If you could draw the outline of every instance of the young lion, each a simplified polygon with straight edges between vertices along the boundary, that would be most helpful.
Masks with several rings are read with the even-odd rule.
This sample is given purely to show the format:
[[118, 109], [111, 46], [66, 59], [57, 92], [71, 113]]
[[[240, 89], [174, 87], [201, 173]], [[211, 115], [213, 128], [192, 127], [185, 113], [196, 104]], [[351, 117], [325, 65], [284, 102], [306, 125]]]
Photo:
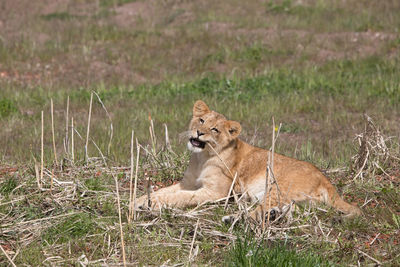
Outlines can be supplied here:
[[[263, 213], [268, 207], [281, 208], [292, 201], [297, 202], [312, 201], [323, 202], [330, 205], [349, 216], [361, 215], [361, 210], [357, 207], [345, 202], [338, 194], [335, 188], [321, 172], [312, 164], [274, 153], [274, 174], [277, 185], [272, 185], [268, 201], [264, 201], [265, 195], [266, 171], [269, 151], [248, 144], [238, 138], [241, 131], [241, 125], [235, 121], [228, 120], [222, 115], [209, 109], [203, 101], [197, 100], [193, 108], [193, 117], [189, 125], [190, 137], [187, 146], [192, 153], [189, 165], [181, 182], [172, 186], [161, 189], [150, 195], [151, 205], [156, 208], [163, 205], [177, 207], [184, 207], [196, 205], [209, 201], [217, 200], [227, 196], [233, 181], [233, 174], [237, 173], [237, 183], [235, 183], [235, 192], [246, 193], [252, 200], [263, 202], [249, 215], [260, 222]], [[147, 201], [147, 196], [142, 196], [137, 202], [138, 207], [143, 207]]]

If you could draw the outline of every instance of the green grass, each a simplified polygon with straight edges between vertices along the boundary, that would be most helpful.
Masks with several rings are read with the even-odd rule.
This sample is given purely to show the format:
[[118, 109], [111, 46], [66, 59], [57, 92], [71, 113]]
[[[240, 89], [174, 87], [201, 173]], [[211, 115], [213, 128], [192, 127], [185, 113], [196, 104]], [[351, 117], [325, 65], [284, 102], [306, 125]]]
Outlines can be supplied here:
[[12, 100], [5, 98], [0, 98], [0, 118], [3, 118], [8, 116], [12, 114], [17, 112], [17, 108], [15, 104]]
[[94, 232], [96, 228], [96, 226], [94, 222], [94, 218], [87, 214], [77, 214], [68, 217], [61, 222], [47, 229], [42, 235], [42, 240], [50, 244], [59, 243], [63, 243], [68, 241], [72, 239], [83, 238], [87, 235]]
[[287, 267], [291, 266], [296, 267], [305, 266], [335, 266], [312, 252], [303, 252], [299, 253], [292, 249], [286, 244], [282, 244], [280, 240], [275, 243], [269, 243], [262, 241], [257, 241], [248, 234], [245, 234], [244, 237], [239, 236], [238, 238], [227, 253], [225, 262], [225, 266], [239, 266], [243, 267], [248, 266], [266, 266]]
[[13, 191], [17, 186], [18, 185], [18, 181], [13, 177], [9, 177], [0, 184], [0, 192], [7, 195]]

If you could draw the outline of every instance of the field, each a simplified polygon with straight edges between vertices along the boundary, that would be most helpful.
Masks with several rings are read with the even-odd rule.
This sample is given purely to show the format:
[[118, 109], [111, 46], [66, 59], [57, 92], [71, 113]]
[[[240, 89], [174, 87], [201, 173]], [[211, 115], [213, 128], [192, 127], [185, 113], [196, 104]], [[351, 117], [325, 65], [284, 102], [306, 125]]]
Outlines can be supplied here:
[[[396, 0], [279, 0], [253, 1], [167, 0], [163, 1], [101, 0], [17, 0], [0, 2], [0, 247], [0, 265], [35, 266], [139, 265], [276, 266], [400, 266], [400, 21], [400, 2]], [[129, 219], [129, 204], [132, 172], [138, 176], [138, 195], [145, 194], [149, 180], [154, 190], [181, 180], [190, 156], [181, 133], [187, 130], [193, 103], [201, 98], [213, 109], [242, 124], [242, 140], [270, 150], [273, 129], [272, 122], [282, 124], [275, 148], [276, 152], [311, 162], [324, 171], [346, 200], [357, 204], [365, 212], [361, 218], [343, 219], [338, 212], [327, 207], [303, 206], [294, 209], [280, 221], [271, 223], [264, 231], [244, 219], [233, 226], [222, 224], [221, 216], [243, 210], [249, 203], [231, 201], [225, 210], [223, 201], [185, 210], [139, 211], [136, 220]], [[43, 150], [41, 144], [43, 111]], [[54, 130], [54, 152], [52, 126]]]

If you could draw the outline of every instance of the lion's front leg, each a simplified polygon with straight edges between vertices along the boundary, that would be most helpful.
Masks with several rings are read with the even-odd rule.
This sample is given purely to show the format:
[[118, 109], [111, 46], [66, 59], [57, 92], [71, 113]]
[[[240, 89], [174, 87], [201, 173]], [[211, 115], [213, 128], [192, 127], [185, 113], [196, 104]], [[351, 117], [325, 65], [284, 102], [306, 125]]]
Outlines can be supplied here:
[[210, 190], [205, 188], [203, 188], [196, 190], [179, 190], [175, 192], [157, 192], [151, 195], [151, 204], [153, 208], [157, 208], [163, 206], [181, 208], [198, 205], [208, 201], [214, 201], [223, 197], [225, 197], [221, 193]]
[[[159, 195], [171, 194], [175, 193], [180, 190], [182, 189], [181, 183], [177, 183], [177, 184], [167, 187], [159, 189], [159, 190], [150, 194], [150, 205], [154, 207], [154, 206], [158, 204], [157, 201]], [[148, 197], [147, 193], [136, 200], [136, 207], [143, 208], [148, 207]]]

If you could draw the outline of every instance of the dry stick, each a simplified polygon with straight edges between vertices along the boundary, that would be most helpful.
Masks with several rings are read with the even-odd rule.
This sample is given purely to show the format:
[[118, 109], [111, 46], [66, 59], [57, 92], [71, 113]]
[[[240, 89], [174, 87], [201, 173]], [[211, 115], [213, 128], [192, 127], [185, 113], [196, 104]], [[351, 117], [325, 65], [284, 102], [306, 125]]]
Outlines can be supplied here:
[[91, 140], [94, 145], [99, 152], [101, 157], [102, 157], [102, 159], [105, 167], [106, 166], [107, 168], [107, 164], [106, 159], [100, 148], [98, 146], [91, 137]]
[[129, 202], [128, 219], [128, 223], [130, 223], [132, 217], [133, 211], [133, 206], [132, 200], [133, 196], [132, 195], [133, 177], [133, 144], [134, 130], [132, 130], [131, 137], [131, 148], [130, 153], [131, 151], [131, 157], [130, 175], [130, 179], [129, 196]]
[[39, 186], [39, 190], [41, 187], [41, 182], [43, 179], [44, 159], [44, 114], [42, 110], [41, 113], [41, 167], [40, 176], [40, 180], [38, 184]]
[[74, 165], [74, 121], [72, 116], [71, 121], [71, 150], [72, 162]]
[[50, 188], [50, 192], [52, 195], [53, 183], [53, 178], [55, 169], [53, 167], [53, 170], [51, 172], [51, 181]]
[[69, 133], [68, 129], [69, 119], [69, 95], [67, 98], [66, 116], [66, 123], [65, 134], [64, 147], [65, 153], [69, 154], [69, 139], [68, 135]]
[[171, 145], [169, 140], [168, 129], [166, 124], [164, 124], [165, 132], [165, 140], [166, 146], [168, 150], [171, 150]]
[[[207, 143], [209, 146], [217, 156], [224, 165], [233, 179], [234, 179], [235, 176], [234, 176], [229, 168], [225, 162], [220, 156], [216, 150], [208, 143]], [[238, 204], [238, 202], [236, 194], [234, 190], [233, 191], [233, 195], [236, 203]]]
[[118, 212], [119, 217], [120, 235], [122, 249], [123, 261], [123, 265], [126, 266], [126, 258], [125, 251], [124, 238], [122, 224], [121, 211], [120, 200], [119, 191], [119, 187], [117, 177], [113, 174], [111, 175], [114, 177], [116, 189], [117, 198]]
[[1, 244], [0, 246], [1, 250], [9, 261], [12, 266], [15, 267], [16, 267], [15, 263], [14, 263], [7, 253], [3, 248]]
[[86, 138], [85, 151], [85, 155], [86, 163], [88, 163], [88, 158], [89, 160], [88, 153], [88, 145], [89, 139], [90, 127], [91, 115], [92, 105], [93, 97], [93, 93], [91, 93], [90, 103], [89, 108], [88, 118], [87, 133]]
[[135, 173], [134, 190], [133, 196], [134, 200], [133, 205], [133, 210], [134, 220], [138, 219], [137, 218], [136, 211], [136, 204], [137, 188], [137, 184], [138, 174], [139, 164], [140, 150], [140, 146], [136, 137], [136, 147], [137, 151], [136, 160]]
[[237, 172], [235, 172], [235, 175], [233, 180], [231, 184], [231, 186], [229, 190], [228, 194], [226, 198], [224, 206], [224, 210], [226, 210], [228, 202], [234, 186], [236, 182], [237, 176]]
[[[275, 125], [274, 118], [272, 118], [273, 123], [272, 146], [270, 151], [268, 155], [267, 171], [265, 189], [265, 194], [268, 194], [268, 206], [267, 213], [268, 211], [267, 218], [267, 224], [269, 224], [270, 220], [270, 214], [269, 209], [270, 211], [271, 200], [270, 187], [272, 178], [273, 162], [273, 158], [275, 142]], [[264, 231], [265, 227], [265, 212], [263, 207], [262, 209], [262, 228]], [[264, 196], [264, 204], [266, 199]], [[261, 206], [264, 207], [264, 206], [265, 205]]]
[[152, 145], [153, 154], [156, 155], [156, 139], [154, 129], [154, 124], [150, 114], [149, 115], [150, 126], [149, 128], [150, 134]]
[[110, 137], [107, 150], [107, 155], [109, 156], [110, 154], [111, 144], [113, 137], [113, 126], [111, 117], [104, 104], [101, 99], [97, 93], [93, 91], [93, 93], [97, 96], [98, 100], [102, 106], [102, 107], [105, 111], [108, 118], [110, 122]]
[[192, 253], [193, 248], [195, 239], [197, 234], [197, 230], [199, 225], [199, 220], [198, 218], [196, 225], [195, 230], [191, 244], [189, 256], [189, 262], [191, 261]]
[[35, 158], [34, 157], [35, 165], [35, 171], [37, 182], [38, 187], [40, 190], [40, 179], [39, 168]]
[[358, 249], [357, 250], [357, 251], [370, 259], [375, 262], [379, 265], [382, 265], [382, 263], [376, 259], [364, 252]]
[[58, 166], [58, 162], [57, 157], [55, 141], [54, 124], [54, 117], [53, 110], [54, 112], [53, 105], [53, 101], [51, 98], [51, 122], [52, 134], [53, 148], [54, 154], [56, 165], [57, 166]]

